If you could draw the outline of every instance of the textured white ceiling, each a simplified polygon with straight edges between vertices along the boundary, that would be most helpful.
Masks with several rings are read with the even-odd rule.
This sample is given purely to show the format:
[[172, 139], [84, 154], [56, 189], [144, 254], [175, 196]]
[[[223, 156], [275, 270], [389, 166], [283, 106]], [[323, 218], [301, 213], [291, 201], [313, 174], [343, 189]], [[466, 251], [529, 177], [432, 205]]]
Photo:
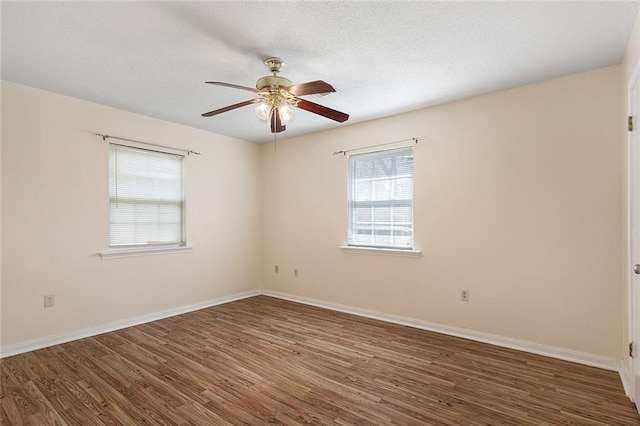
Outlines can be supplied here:
[[257, 78], [269, 74], [262, 62], [268, 56], [279, 56], [287, 62], [281, 74], [296, 83], [322, 79], [334, 85], [340, 92], [309, 100], [349, 113], [352, 117], [342, 125], [299, 109], [281, 139], [499, 90], [620, 63], [638, 10], [639, 2], [327, 2], [321, 1], [271, 2], [1, 2], [1, 77], [7, 80], [255, 142], [274, 140], [267, 127], [257, 120], [250, 106], [210, 118], [201, 118], [201, 113], [251, 98], [250, 92], [203, 84], [205, 80], [221, 81], [254, 87]]

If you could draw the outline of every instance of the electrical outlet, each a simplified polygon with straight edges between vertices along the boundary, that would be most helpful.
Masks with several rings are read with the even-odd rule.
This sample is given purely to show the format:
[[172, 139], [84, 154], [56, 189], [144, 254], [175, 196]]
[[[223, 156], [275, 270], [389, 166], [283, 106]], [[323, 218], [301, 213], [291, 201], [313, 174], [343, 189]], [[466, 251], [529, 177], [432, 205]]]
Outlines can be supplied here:
[[277, 273], [279, 273], [279, 265], [276, 264], [274, 268], [274, 272]]
[[45, 295], [44, 298], [44, 307], [47, 308], [53, 307], [55, 304], [55, 296], [53, 295]]
[[461, 301], [469, 301], [469, 290], [464, 290], [464, 289], [460, 291], [460, 297]]
[[298, 269], [294, 269], [294, 277], [296, 277], [297, 279], [298, 275]]

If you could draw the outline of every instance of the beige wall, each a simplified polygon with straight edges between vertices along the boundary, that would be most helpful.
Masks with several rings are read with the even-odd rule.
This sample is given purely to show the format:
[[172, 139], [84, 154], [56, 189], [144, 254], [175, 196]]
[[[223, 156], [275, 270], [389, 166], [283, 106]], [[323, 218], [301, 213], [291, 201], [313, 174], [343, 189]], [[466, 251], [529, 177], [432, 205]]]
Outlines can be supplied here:
[[[625, 171], [622, 176], [622, 183], [623, 191], [625, 195], [623, 213], [623, 239], [624, 237], [623, 250], [625, 261], [622, 266], [623, 286], [623, 301], [622, 305], [623, 317], [623, 337], [622, 341], [623, 351], [626, 352], [627, 346], [630, 339], [628, 338], [630, 329], [629, 318], [629, 306], [627, 280], [629, 266], [626, 261], [628, 255], [627, 238], [628, 233], [627, 222], [627, 212], [628, 206], [626, 196], [628, 189], [628, 184], [626, 166], [628, 163], [628, 152], [627, 143], [628, 133], [623, 131], [621, 143], [623, 147], [623, 163], [625, 166]], [[633, 73], [640, 64], [640, 11], [637, 16], [634, 28], [629, 39], [624, 60], [622, 66], [623, 70], [622, 87], [623, 94], [622, 99], [622, 107], [624, 112], [621, 117], [626, 120], [628, 114], [629, 96], [629, 87]], [[625, 355], [623, 359], [628, 369], [629, 358]], [[626, 123], [621, 123], [621, 127], [624, 129]]]
[[[194, 129], [14, 84], [3, 82], [2, 87], [2, 309], [2, 346], [93, 327], [192, 304], [260, 287], [261, 248], [259, 243], [261, 230], [260, 148], [256, 145]], [[193, 252], [132, 258], [101, 260], [96, 254], [108, 247], [108, 200], [107, 145], [92, 132], [100, 132], [201, 151], [203, 155], [187, 157], [187, 225], [189, 242], [194, 246]], [[44, 294], [56, 294], [56, 307], [43, 309]]]
[[[459, 327], [620, 359], [625, 338], [623, 266], [624, 234], [623, 147], [620, 129], [624, 78], [631, 53], [625, 64], [303, 137], [260, 146], [126, 112], [9, 83], [2, 82], [2, 328], [2, 346], [133, 318], [259, 287]], [[187, 159], [188, 233], [194, 252], [148, 257], [101, 260], [95, 254], [107, 247], [107, 145], [93, 135], [95, 131], [197, 149], [204, 155]], [[331, 152], [415, 136], [429, 138], [416, 147], [416, 246], [424, 253], [418, 258], [348, 254], [339, 249], [346, 239], [346, 159]], [[43, 294], [56, 294], [56, 307], [43, 309]], [[470, 303], [459, 302], [461, 288], [470, 290]], [[273, 273], [273, 264], [280, 264], [280, 274]]]
[[[581, 74], [284, 141], [264, 146], [263, 283], [267, 289], [438, 323], [615, 358], [621, 358], [622, 323], [623, 193], [620, 182], [623, 171], [620, 123], [622, 67], [616, 66]], [[423, 256], [415, 258], [343, 253], [339, 248], [346, 241], [346, 157], [330, 155], [334, 151], [370, 145], [423, 135], [429, 139], [415, 147], [415, 241]], [[470, 290], [470, 302], [459, 301], [460, 288]], [[274, 274], [273, 264], [280, 264], [280, 274]], [[299, 268], [299, 277], [294, 279], [292, 269]]]

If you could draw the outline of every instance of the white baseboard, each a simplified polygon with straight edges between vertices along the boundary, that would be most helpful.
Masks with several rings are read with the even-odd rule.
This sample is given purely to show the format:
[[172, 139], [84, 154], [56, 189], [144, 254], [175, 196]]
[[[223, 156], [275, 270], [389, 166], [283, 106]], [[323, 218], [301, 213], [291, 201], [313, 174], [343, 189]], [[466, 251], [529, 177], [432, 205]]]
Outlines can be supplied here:
[[619, 372], [624, 383], [622, 376], [622, 360], [561, 348], [501, 336], [462, 328], [456, 327], [400, 316], [339, 304], [283, 293], [262, 289], [261, 294], [277, 298], [342, 312], [378, 320], [435, 332], [490, 344], [577, 363]]
[[254, 290], [225, 296], [194, 304], [171, 309], [125, 320], [113, 322], [98, 326], [70, 332], [57, 334], [55, 335], [6, 346], [0, 348], [0, 358], [7, 357], [72, 341], [105, 333], [149, 322], [206, 308], [254, 296], [260, 295], [261, 291], [257, 290]]
[[[627, 363], [621, 362], [620, 375], [620, 376], [625, 393], [626, 396], [631, 397], [631, 378]], [[639, 413], [640, 411], [640, 404], [638, 407]]]
[[113, 322], [95, 327], [59, 334], [12, 345], [8, 345], [0, 348], [0, 358], [6, 357], [109, 332], [194, 311], [254, 296], [264, 295], [341, 312], [430, 331], [541, 355], [586, 365], [619, 372], [625, 391], [629, 396], [629, 373], [621, 359], [612, 358], [510, 338], [492, 334], [395, 315], [288, 294], [267, 290], [254, 290], [217, 298], [207, 301], [120, 321]]

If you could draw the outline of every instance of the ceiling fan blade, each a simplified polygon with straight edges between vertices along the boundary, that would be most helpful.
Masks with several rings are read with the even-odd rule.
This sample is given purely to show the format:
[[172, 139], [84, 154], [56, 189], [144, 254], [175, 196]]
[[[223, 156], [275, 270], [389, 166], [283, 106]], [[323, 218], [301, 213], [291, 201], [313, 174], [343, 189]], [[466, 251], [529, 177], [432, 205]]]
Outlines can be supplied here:
[[331, 93], [336, 91], [332, 85], [321, 80], [317, 80], [315, 81], [293, 85], [285, 88], [285, 90], [295, 96], [301, 96], [315, 94], [326, 94]]
[[204, 117], [208, 117], [212, 116], [229, 111], [245, 106], [253, 104], [257, 100], [253, 99], [252, 99], [225, 107], [215, 110], [201, 114]]
[[348, 114], [305, 100], [301, 99], [298, 100], [297, 107], [322, 116], [336, 121], [341, 123], [348, 120], [349, 116]]
[[232, 83], [217, 82], [207, 81], [206, 84], [209, 84], [222, 86], [234, 88], [238, 89], [247, 90], [256, 93], [260, 92], [257, 89], [249, 87], [239, 85], [231, 84]]
[[286, 130], [286, 126], [282, 125], [279, 113], [277, 108], [272, 109], [271, 120], [271, 133], [278, 133], [282, 132]]

